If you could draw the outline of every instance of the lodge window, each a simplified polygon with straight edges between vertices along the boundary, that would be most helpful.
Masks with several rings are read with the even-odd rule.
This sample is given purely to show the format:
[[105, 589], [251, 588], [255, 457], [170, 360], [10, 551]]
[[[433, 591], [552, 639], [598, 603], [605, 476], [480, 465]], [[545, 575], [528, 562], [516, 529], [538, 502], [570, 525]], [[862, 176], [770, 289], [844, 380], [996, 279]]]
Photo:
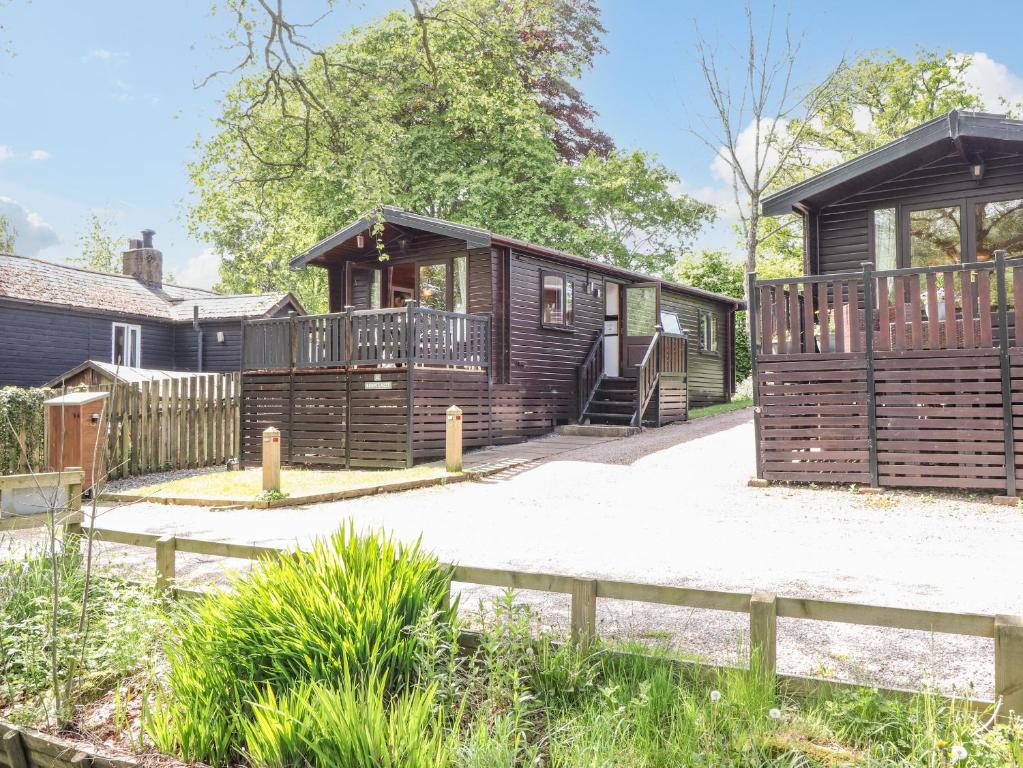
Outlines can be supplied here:
[[418, 298], [420, 306], [431, 309], [451, 311], [464, 314], [468, 312], [468, 270], [467, 257], [461, 256], [441, 261], [423, 262], [416, 262], [417, 268]]
[[131, 367], [140, 367], [141, 353], [141, 327], [137, 325], [132, 325], [121, 323], [112, 323], [112, 349], [111, 362], [116, 365]]
[[565, 273], [556, 273], [542, 272], [541, 277], [541, 324], [545, 326], [562, 327], [572, 326], [574, 319], [574, 306], [573, 285], [571, 280]]
[[681, 325], [677, 314], [669, 311], [661, 311], [660, 316], [660, 324], [664, 333], [676, 335], [682, 335]]
[[1005, 250], [1008, 257], [1023, 257], [1023, 199], [995, 199], [978, 195], [928, 206], [906, 206], [873, 209], [870, 220], [872, 252], [876, 269], [887, 270], [903, 267], [925, 267], [951, 265], [966, 261], [984, 262], [993, 259], [995, 250]]
[[701, 352], [714, 353], [718, 352], [718, 335], [716, 319], [714, 313], [708, 310], [699, 310], [699, 339]]

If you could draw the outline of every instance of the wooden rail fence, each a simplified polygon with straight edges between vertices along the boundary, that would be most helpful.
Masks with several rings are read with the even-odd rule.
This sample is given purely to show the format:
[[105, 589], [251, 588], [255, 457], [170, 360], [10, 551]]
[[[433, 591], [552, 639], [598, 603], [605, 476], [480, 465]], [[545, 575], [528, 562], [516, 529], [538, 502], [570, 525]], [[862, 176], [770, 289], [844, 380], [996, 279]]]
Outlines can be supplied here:
[[767, 480], [864, 483], [873, 486], [990, 489], [1015, 498], [1023, 472], [1017, 457], [1023, 446], [1023, 378], [1023, 333], [1016, 321], [1016, 307], [1023, 307], [1023, 265], [1008, 266], [1000, 251], [994, 261], [876, 272], [868, 262], [860, 272], [770, 280], [750, 279], [757, 475]]
[[[453, 565], [453, 582], [558, 593], [571, 595], [570, 625], [573, 641], [586, 643], [597, 636], [596, 608], [598, 599], [612, 599], [681, 607], [727, 611], [749, 614], [750, 659], [756, 659], [760, 669], [784, 682], [806, 691], [819, 684], [835, 685], [833, 681], [777, 674], [777, 618], [788, 618], [988, 638], [994, 638], [995, 701], [1001, 701], [1001, 714], [1023, 711], [1023, 616], [960, 613], [880, 606], [839, 601], [780, 596], [765, 592], [731, 592], [578, 577], [569, 575]], [[93, 532], [97, 539], [108, 542], [154, 549], [158, 587], [171, 595], [194, 596], [202, 593], [175, 587], [177, 552], [252, 560], [281, 555], [285, 548], [96, 528]], [[979, 708], [991, 707], [994, 702], [973, 699], [971, 703]]]

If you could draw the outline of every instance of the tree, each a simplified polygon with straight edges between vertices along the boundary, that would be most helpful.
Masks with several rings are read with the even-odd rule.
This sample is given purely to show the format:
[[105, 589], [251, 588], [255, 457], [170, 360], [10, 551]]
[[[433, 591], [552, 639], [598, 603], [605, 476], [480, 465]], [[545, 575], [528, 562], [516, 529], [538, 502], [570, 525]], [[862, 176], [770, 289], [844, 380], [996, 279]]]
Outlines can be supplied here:
[[800, 48], [786, 24], [780, 50], [777, 45], [773, 4], [769, 22], [761, 34], [756, 30], [751, 4], [745, 6], [747, 35], [741, 88], [734, 92], [726, 71], [720, 68], [715, 54], [705, 39], [699, 39], [697, 45], [700, 66], [714, 111], [713, 116], [695, 132], [728, 167], [739, 221], [738, 227], [743, 243], [746, 270], [755, 272], [758, 248], [781, 227], [791, 226], [793, 221], [765, 222], [760, 211], [761, 200], [767, 192], [782, 182], [804, 140], [803, 134], [818, 114], [823, 96], [841, 66], [817, 88], [802, 94], [793, 81]]
[[[567, 82], [591, 61], [598, 26], [587, 3], [538, 0], [441, 0], [419, 15], [395, 12], [349, 35], [325, 51], [326, 64], [314, 57], [301, 69], [301, 78], [333, 116], [327, 121], [304, 119], [303, 107], [286, 94], [272, 105], [264, 100], [264, 78], [245, 76], [227, 96], [216, 134], [189, 170], [199, 197], [190, 214], [190, 227], [225, 255], [222, 271], [223, 286], [231, 291], [293, 288], [310, 307], [323, 306], [321, 270], [291, 273], [287, 261], [310, 244], [386, 203], [629, 266], [668, 266], [670, 247], [681, 248], [713, 210], [687, 197], [669, 194], [676, 177], [647, 154], [601, 151], [577, 131], [579, 121], [550, 115], [552, 82]], [[649, 210], [638, 209], [633, 195], [647, 202]], [[571, 158], [587, 147], [577, 163]]]
[[0, 215], [0, 252], [14, 253], [16, 230], [4, 216]]
[[70, 262], [90, 270], [112, 273], [120, 272], [120, 240], [109, 233], [110, 222], [102, 220], [96, 213], [90, 213], [86, 229], [78, 236], [79, 254], [69, 259]]

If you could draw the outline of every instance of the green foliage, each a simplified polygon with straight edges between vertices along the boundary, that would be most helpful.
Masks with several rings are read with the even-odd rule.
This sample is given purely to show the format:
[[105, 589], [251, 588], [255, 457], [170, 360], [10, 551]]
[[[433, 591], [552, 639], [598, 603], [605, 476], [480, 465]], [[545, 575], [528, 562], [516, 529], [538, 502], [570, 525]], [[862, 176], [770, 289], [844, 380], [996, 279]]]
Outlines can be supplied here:
[[278, 501], [283, 500], [289, 497], [290, 493], [275, 489], [268, 489], [270, 490], [265, 490], [259, 493], [256, 498], [261, 501]]
[[14, 474], [24, 471], [29, 467], [40, 468], [44, 460], [45, 442], [45, 419], [43, 401], [54, 394], [51, 390], [38, 388], [2, 387], [0, 391], [0, 474]]
[[413, 629], [427, 619], [449, 628], [454, 612], [439, 610], [451, 576], [417, 545], [403, 546], [381, 535], [357, 535], [351, 526], [318, 543], [308, 552], [298, 552], [263, 562], [259, 571], [232, 579], [232, 591], [202, 598], [176, 623], [168, 641], [168, 694], [155, 708], [149, 732], [161, 750], [220, 766], [239, 756], [245, 721], [252, 716], [252, 703], [271, 691], [283, 701], [300, 684], [315, 680], [336, 691], [346, 681], [387, 680], [389, 692], [401, 689], [417, 679], [425, 643]]
[[109, 233], [110, 222], [102, 220], [97, 214], [91, 213], [85, 231], [77, 237], [80, 253], [76, 256], [70, 258], [68, 262], [90, 270], [111, 273], [119, 273], [121, 269], [121, 251], [119, 239]]
[[16, 230], [4, 216], [0, 216], [0, 252], [14, 253]]
[[[19, 551], [7, 543], [0, 564], [0, 707], [17, 703], [44, 715], [52, 700], [50, 688], [55, 682], [64, 690], [72, 690], [72, 700], [63, 702], [67, 708], [108, 690], [111, 683], [149, 664], [156, 649], [161, 625], [157, 599], [151, 590], [127, 582], [103, 570], [94, 570], [89, 579], [87, 606], [83, 622], [82, 603], [86, 588], [86, 568], [77, 544], [65, 550], [58, 541], [53, 558], [46, 545], [30, 545]], [[55, 670], [52, 638], [56, 638]], [[54, 620], [54, 592], [56, 592], [56, 624]]]
[[409, 12], [397, 11], [342, 38], [303, 70], [303, 79], [327, 111], [322, 119], [311, 119], [291, 94], [265, 100], [261, 77], [244, 78], [226, 97], [216, 136], [201, 146], [201, 156], [189, 169], [198, 196], [190, 216], [190, 228], [225, 254], [221, 286], [233, 291], [295, 290], [307, 306], [323, 306], [324, 280], [321, 270], [289, 271], [288, 260], [311, 244], [386, 203], [621, 264], [657, 270], [670, 263], [667, 253], [684, 247], [714, 210], [685, 196], [669, 193], [677, 178], [647, 153], [618, 153], [606, 147], [577, 154], [566, 151], [564, 137], [567, 122], [550, 103], [550, 83], [566, 84], [591, 62], [596, 47], [593, 11], [584, 3], [531, 0], [441, 0], [432, 6], [426, 31], [430, 55], [422, 45], [424, 31]]
[[434, 688], [404, 690], [401, 696], [389, 699], [382, 677], [372, 676], [360, 685], [347, 678], [334, 687], [318, 682], [303, 682], [279, 696], [269, 687], [259, 694], [253, 705], [251, 718], [242, 723], [242, 739], [249, 764], [257, 768], [363, 768], [367, 766], [391, 766], [403, 768], [442, 768], [448, 764], [443, 731], [434, 706]]

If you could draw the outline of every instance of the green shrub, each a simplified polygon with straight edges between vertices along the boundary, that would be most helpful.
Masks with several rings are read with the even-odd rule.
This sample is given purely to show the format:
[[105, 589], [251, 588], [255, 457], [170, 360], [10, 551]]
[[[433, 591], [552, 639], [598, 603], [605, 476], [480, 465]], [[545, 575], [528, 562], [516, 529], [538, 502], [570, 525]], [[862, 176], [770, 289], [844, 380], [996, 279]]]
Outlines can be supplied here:
[[44, 460], [45, 438], [43, 401], [54, 394], [53, 390], [38, 388], [0, 387], [0, 474], [13, 474], [25, 471], [30, 464], [34, 468], [41, 467]]
[[244, 721], [252, 714], [252, 704], [269, 691], [283, 701], [301, 684], [317, 681], [334, 690], [348, 681], [386, 680], [395, 692], [418, 679], [421, 661], [429, 655], [424, 634], [415, 628], [430, 620], [451, 631], [455, 609], [439, 610], [450, 583], [450, 573], [416, 544], [407, 548], [382, 535], [357, 535], [351, 526], [305, 551], [263, 561], [260, 569], [232, 580], [232, 590], [198, 600], [174, 626], [168, 644], [168, 694], [158, 702], [149, 729], [159, 749], [221, 766], [238, 753]]
[[[85, 563], [78, 546], [64, 550], [58, 540], [52, 558], [47, 545], [29, 545], [18, 551], [6, 542], [0, 541], [0, 549], [10, 549], [0, 560], [0, 707], [17, 701], [30, 706], [34, 717], [40, 717], [43, 699], [52, 700], [52, 687], [55, 683], [73, 699], [64, 703], [69, 706], [92, 694], [105, 692], [110, 683], [149, 664], [155, 653], [162, 624], [158, 601], [152, 589], [129, 583], [102, 568], [95, 568], [90, 578], [83, 622], [82, 604], [86, 586]], [[58, 585], [54, 602], [54, 577]]]
[[254, 701], [251, 717], [242, 723], [242, 738], [248, 762], [256, 768], [359, 768], [370, 766], [393, 766], [403, 768], [443, 768], [447, 763], [443, 731], [434, 708], [434, 688], [406, 691], [389, 701], [382, 678], [373, 676], [358, 683], [345, 679], [336, 688], [317, 682], [302, 683], [280, 697], [269, 687]]

